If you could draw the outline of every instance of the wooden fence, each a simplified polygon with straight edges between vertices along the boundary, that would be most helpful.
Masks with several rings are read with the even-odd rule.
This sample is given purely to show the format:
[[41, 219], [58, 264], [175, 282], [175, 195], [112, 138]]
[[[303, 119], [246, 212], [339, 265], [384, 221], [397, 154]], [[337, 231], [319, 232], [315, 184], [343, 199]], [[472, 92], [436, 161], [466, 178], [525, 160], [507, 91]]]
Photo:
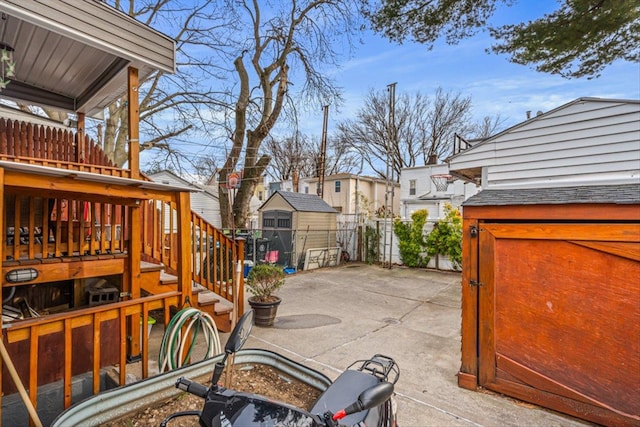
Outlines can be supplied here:
[[101, 147], [85, 135], [78, 144], [78, 135], [71, 130], [67, 130], [0, 118], [0, 160], [7, 160], [65, 169], [79, 170], [83, 171], [123, 177], [130, 177], [130, 171], [116, 167], [104, 152]]

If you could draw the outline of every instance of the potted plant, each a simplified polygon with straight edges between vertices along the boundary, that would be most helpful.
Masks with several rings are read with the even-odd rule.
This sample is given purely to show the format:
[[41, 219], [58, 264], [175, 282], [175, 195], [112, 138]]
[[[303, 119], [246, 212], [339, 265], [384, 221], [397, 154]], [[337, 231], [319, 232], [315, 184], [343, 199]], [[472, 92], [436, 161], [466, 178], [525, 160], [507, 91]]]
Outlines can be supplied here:
[[270, 264], [258, 264], [251, 269], [248, 275], [246, 282], [247, 289], [252, 296], [248, 299], [249, 304], [254, 311], [254, 323], [258, 326], [272, 326], [277, 313], [277, 309], [282, 299], [272, 294], [276, 291], [284, 284], [285, 278], [285, 274], [283, 268], [279, 266]]

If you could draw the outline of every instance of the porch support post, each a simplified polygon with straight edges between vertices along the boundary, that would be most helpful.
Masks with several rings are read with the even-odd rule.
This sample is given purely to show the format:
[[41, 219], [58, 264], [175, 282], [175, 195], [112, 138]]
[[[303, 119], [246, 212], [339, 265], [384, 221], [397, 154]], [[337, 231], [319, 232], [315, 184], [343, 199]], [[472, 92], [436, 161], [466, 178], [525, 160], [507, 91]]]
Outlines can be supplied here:
[[77, 144], [76, 161], [79, 163], [86, 163], [87, 152], [85, 153], [85, 113], [77, 113], [77, 119], [78, 119], [76, 136], [77, 138]]
[[130, 66], [128, 69], [128, 129], [129, 151], [128, 163], [131, 174], [131, 178], [138, 180], [139, 176], [139, 95], [138, 91], [139, 87], [138, 69]]
[[[4, 169], [0, 167], [0, 235], [2, 239], [6, 239], [5, 234], [4, 214], [5, 210], [4, 201]], [[0, 427], [2, 423], [2, 396], [4, 395], [4, 391], [2, 387], [3, 381], [2, 373], [3, 371], [3, 362], [1, 357], [0, 360]], [[2, 327], [2, 304], [0, 304], [0, 340], [4, 340], [4, 335]], [[4, 244], [0, 244], [0, 260], [4, 260], [4, 255], [3, 250]], [[2, 284], [3, 280], [0, 283], [0, 294], [2, 291]]]
[[181, 293], [181, 307], [188, 296], [192, 301], [191, 269], [191, 264], [190, 260], [191, 252], [191, 217], [190, 196], [190, 192], [178, 192], [177, 209], [177, 218], [178, 232], [177, 247], [178, 265], [177, 269], [178, 283], [178, 289]]
[[[130, 223], [129, 236], [128, 257], [127, 261], [128, 265], [126, 282], [128, 283], [128, 290], [131, 299], [139, 299], [141, 296], [141, 290], [140, 286], [141, 274], [140, 261], [141, 263], [142, 241], [141, 237], [142, 231], [142, 227], [141, 210], [139, 206], [133, 206], [129, 208], [129, 219]], [[134, 314], [130, 316], [129, 331], [129, 335], [131, 339], [129, 347], [129, 360], [133, 361], [139, 359], [140, 355], [140, 314]]]

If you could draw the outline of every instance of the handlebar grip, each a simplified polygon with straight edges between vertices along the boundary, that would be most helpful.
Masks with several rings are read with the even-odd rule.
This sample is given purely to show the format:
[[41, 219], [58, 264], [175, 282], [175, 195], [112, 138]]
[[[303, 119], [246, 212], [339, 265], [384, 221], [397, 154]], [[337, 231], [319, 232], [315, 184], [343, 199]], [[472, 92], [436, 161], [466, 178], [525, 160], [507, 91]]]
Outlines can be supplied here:
[[206, 386], [190, 380], [188, 378], [180, 377], [175, 384], [176, 388], [178, 388], [191, 394], [204, 398], [206, 397], [209, 390]]

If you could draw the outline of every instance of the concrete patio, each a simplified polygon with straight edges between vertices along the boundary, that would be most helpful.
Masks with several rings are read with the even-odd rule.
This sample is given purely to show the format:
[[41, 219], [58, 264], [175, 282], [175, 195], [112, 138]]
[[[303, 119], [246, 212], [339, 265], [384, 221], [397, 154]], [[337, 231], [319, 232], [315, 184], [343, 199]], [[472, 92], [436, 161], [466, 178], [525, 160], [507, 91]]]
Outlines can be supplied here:
[[353, 361], [380, 353], [393, 357], [400, 366], [401, 374], [396, 387], [400, 426], [583, 426], [592, 424], [490, 392], [473, 392], [458, 387], [456, 375], [460, 366], [460, 329], [461, 311], [460, 274], [395, 267], [391, 269], [352, 263], [339, 267], [297, 273], [287, 277], [285, 286], [277, 292], [283, 299], [273, 328], [255, 327], [245, 347], [272, 350], [334, 378]]

